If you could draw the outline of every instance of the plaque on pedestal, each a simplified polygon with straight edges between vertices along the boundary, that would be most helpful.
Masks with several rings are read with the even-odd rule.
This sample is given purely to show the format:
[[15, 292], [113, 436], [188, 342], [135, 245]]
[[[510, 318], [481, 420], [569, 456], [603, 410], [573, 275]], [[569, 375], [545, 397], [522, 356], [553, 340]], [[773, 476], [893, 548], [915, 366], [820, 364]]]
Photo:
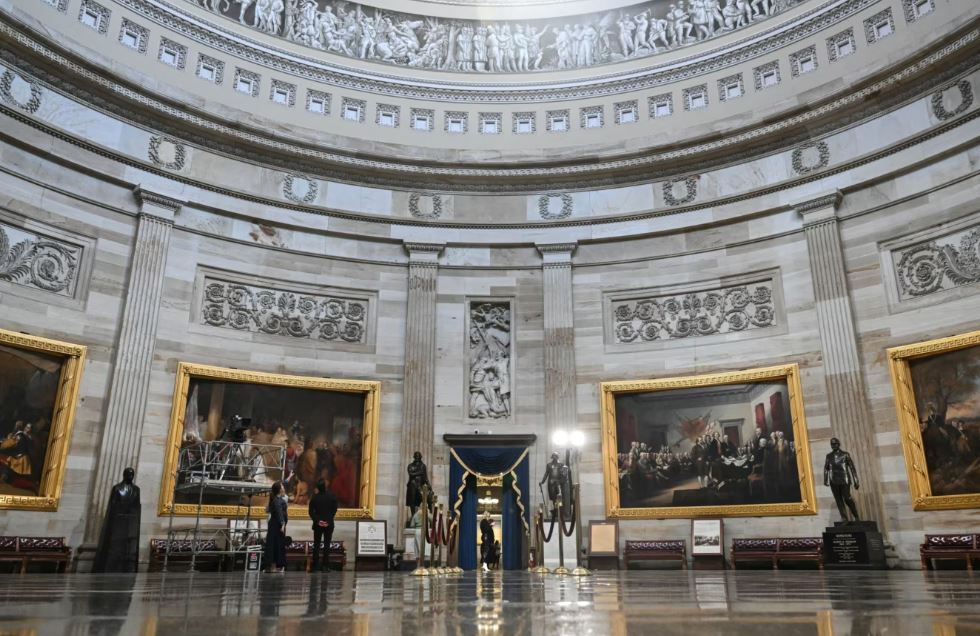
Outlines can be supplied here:
[[824, 551], [824, 564], [826, 569], [887, 569], [882, 535], [878, 530], [876, 522], [870, 521], [845, 522], [841, 521], [826, 529], [823, 535]]

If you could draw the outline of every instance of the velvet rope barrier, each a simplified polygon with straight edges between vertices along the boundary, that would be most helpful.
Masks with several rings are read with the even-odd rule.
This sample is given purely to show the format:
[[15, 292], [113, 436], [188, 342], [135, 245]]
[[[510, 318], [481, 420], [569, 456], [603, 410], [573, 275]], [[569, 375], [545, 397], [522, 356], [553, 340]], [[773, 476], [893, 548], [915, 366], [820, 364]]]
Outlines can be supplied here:
[[438, 545], [436, 542], [439, 537], [437, 526], [441, 517], [439, 513], [438, 509], [434, 509], [432, 518], [426, 536], [426, 541], [431, 545]]
[[571, 537], [575, 531], [576, 523], [576, 516], [574, 513], [574, 501], [572, 505], [571, 523], [570, 527], [566, 530], [565, 525], [565, 517], [563, 511], [563, 507], [559, 505], [559, 521], [562, 533], [567, 537]]
[[549, 532], [545, 534], [544, 529], [543, 514], [538, 514], [538, 529], [543, 540], [546, 543], [550, 542], [554, 532], [555, 528], [556, 520], [554, 519], [551, 520], [550, 525]]

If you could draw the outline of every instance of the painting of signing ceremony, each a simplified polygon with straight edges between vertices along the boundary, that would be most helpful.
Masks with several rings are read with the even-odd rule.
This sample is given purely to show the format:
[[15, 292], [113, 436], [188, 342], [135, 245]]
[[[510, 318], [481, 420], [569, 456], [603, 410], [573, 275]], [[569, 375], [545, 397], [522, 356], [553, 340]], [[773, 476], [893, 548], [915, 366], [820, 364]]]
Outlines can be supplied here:
[[652, 508], [787, 503], [801, 501], [796, 451], [798, 442], [794, 437], [786, 380], [618, 394], [615, 399], [617, 452], [621, 506], [625, 508]]

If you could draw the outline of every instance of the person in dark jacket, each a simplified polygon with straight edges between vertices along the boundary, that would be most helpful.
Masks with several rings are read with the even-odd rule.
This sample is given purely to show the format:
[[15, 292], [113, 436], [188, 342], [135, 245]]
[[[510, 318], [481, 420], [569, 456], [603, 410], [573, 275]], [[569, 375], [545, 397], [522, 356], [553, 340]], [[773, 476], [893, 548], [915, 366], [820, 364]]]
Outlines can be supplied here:
[[315, 487], [316, 491], [309, 504], [309, 514], [311, 519], [314, 538], [311, 572], [317, 571], [319, 563], [321, 540], [324, 546], [324, 558], [323, 569], [327, 570], [329, 566], [329, 557], [330, 545], [334, 528], [334, 521], [338, 506], [338, 501], [335, 495], [327, 488], [327, 482], [320, 480]]
[[269, 563], [269, 572], [285, 572], [287, 562], [286, 557], [286, 527], [288, 520], [288, 503], [282, 495], [282, 484], [277, 482], [272, 485], [270, 500], [267, 509], [269, 516], [266, 541], [266, 558]]

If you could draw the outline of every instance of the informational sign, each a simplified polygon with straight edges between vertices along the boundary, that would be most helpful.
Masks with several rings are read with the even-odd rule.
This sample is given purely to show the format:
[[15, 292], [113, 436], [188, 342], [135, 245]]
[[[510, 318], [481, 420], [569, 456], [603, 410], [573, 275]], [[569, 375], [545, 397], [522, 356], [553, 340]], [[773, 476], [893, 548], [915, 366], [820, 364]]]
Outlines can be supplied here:
[[692, 555], [723, 555], [722, 521], [719, 519], [701, 519], [692, 521]]
[[362, 520], [357, 522], [357, 533], [356, 556], [361, 557], [382, 557], [386, 556], [386, 521], [364, 521]]
[[591, 521], [589, 528], [589, 556], [618, 556], [618, 525], [616, 521]]
[[248, 550], [246, 558], [246, 570], [250, 572], [256, 572], [260, 570], [261, 566], [261, 558], [262, 552], [260, 546], [254, 546], [254, 550], [251, 546]]

